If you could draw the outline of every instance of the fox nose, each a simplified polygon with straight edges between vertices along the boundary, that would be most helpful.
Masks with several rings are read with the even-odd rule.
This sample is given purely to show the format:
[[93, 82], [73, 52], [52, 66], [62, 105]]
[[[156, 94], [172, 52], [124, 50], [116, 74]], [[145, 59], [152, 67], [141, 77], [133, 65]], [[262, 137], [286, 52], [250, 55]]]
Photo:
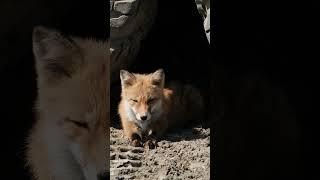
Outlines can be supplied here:
[[139, 117], [141, 118], [140, 119], [144, 121], [145, 120], [147, 120], [147, 115], [143, 115]]

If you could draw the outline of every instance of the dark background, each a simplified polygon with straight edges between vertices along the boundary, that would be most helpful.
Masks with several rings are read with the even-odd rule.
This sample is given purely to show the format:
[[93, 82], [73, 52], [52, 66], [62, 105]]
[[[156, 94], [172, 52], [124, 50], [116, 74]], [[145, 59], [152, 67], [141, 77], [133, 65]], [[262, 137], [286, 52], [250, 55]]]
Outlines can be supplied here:
[[105, 39], [109, 34], [108, 29], [109, 25], [107, 20], [109, 15], [107, 11], [110, 2], [99, 1], [93, 2], [69, 1], [58, 0], [54, 1], [42, 1], [38, 0], [24, 1], [17, 1], [5, 0], [0, 2], [0, 19], [1, 23], [0, 38], [0, 76], [1, 86], [0, 90], [1, 108], [1, 150], [1, 161], [2, 167], [0, 179], [20, 179], [18, 180], [28, 179], [28, 172], [23, 159], [24, 158], [25, 142], [28, 131], [34, 121], [33, 110], [33, 105], [36, 95], [36, 78], [32, 50], [32, 30], [35, 25], [43, 25], [55, 28], [69, 35], [76, 35], [82, 37], [92, 37]]
[[[236, 92], [239, 88], [238, 83], [243, 75], [254, 72], [256, 78], [265, 81], [271, 86], [280, 89], [288, 99], [291, 113], [295, 118], [286, 119], [286, 118], [273, 119], [271, 115], [273, 111], [256, 114], [254, 106], [259, 106], [260, 94], [254, 91], [249, 91], [247, 101], [252, 107], [246, 106], [245, 112], [234, 107], [228, 110], [229, 114], [216, 126], [216, 149], [213, 158], [216, 168], [214, 172], [217, 179], [244, 179], [248, 180], [275, 179], [319, 179], [318, 168], [318, 156], [315, 147], [317, 140], [317, 116], [315, 107], [316, 87], [318, 81], [319, 39], [319, 6], [313, 1], [286, 1], [264, 0], [260, 1], [246, 0], [242, 1], [218, 0], [212, 4], [212, 22], [211, 22], [214, 52], [213, 60], [218, 67], [223, 67], [225, 82], [223, 88], [228, 88], [229, 92]], [[295, 123], [297, 131], [289, 131]], [[234, 117], [229, 113], [236, 113], [240, 116]], [[291, 139], [283, 134], [292, 135]], [[227, 97], [234, 97], [228, 93]], [[272, 95], [266, 98], [275, 98]], [[231, 141], [234, 145], [228, 145]]]

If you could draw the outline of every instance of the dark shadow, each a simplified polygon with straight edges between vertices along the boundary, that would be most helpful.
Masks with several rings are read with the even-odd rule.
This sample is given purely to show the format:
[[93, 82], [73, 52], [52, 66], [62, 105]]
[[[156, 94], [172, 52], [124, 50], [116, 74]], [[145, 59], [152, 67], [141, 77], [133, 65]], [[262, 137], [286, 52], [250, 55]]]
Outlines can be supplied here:
[[199, 128], [200, 126], [196, 126], [197, 128], [185, 128], [175, 129], [170, 131], [159, 140], [163, 140], [173, 142], [187, 141], [191, 141], [199, 139], [204, 139], [210, 137], [210, 133], [203, 129]]
[[109, 8], [102, 3], [96, 4], [92, 2], [68, 1], [59, 0], [55, 1], [45, 1], [35, 0], [18, 2], [18, 1], [5, 0], [0, 2], [0, 18], [1, 22], [0, 39], [0, 76], [1, 86], [0, 90], [1, 108], [0, 112], [2, 125], [1, 135], [2, 139], [1, 148], [1, 160], [4, 168], [1, 174], [1, 179], [30, 179], [24, 159], [24, 154], [26, 138], [35, 118], [33, 113], [34, 101], [37, 95], [36, 80], [32, 49], [32, 31], [34, 26], [38, 25], [42, 25], [55, 28], [64, 33], [70, 35], [85, 37], [101, 38], [105, 39], [110, 34], [107, 31], [106, 10]]

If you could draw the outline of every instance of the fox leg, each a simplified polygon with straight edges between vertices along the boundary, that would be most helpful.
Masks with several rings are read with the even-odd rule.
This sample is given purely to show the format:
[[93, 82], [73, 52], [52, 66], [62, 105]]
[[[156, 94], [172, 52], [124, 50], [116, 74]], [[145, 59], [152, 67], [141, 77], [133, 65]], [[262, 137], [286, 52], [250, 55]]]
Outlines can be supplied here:
[[162, 137], [166, 131], [168, 127], [166, 121], [158, 121], [156, 122], [155, 122], [152, 128], [147, 132], [146, 139], [145, 143], [142, 145], [146, 148], [153, 149], [157, 147], [158, 147], [158, 143], [157, 143]]
[[122, 126], [124, 130], [124, 134], [128, 139], [129, 137], [130, 143], [131, 145], [137, 147], [142, 146], [142, 141], [141, 132], [138, 126], [134, 123], [130, 121], [123, 119], [122, 122]]

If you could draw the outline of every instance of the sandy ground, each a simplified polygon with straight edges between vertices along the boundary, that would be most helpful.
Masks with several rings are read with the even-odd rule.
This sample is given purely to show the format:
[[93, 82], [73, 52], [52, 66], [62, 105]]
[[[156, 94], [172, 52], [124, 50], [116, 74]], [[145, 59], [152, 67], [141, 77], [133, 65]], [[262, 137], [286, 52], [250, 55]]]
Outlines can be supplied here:
[[169, 133], [163, 140], [158, 142], [159, 147], [155, 149], [147, 149], [130, 146], [128, 140], [123, 138], [122, 130], [117, 128], [111, 127], [111, 136], [110, 134], [111, 142], [110, 152], [111, 162], [111, 180], [122, 179], [126, 179], [167, 180], [171, 179], [178, 180], [186, 180], [190, 179], [205, 180], [210, 179], [210, 129], [205, 129], [198, 127], [187, 129], [179, 130], [174, 133]]

